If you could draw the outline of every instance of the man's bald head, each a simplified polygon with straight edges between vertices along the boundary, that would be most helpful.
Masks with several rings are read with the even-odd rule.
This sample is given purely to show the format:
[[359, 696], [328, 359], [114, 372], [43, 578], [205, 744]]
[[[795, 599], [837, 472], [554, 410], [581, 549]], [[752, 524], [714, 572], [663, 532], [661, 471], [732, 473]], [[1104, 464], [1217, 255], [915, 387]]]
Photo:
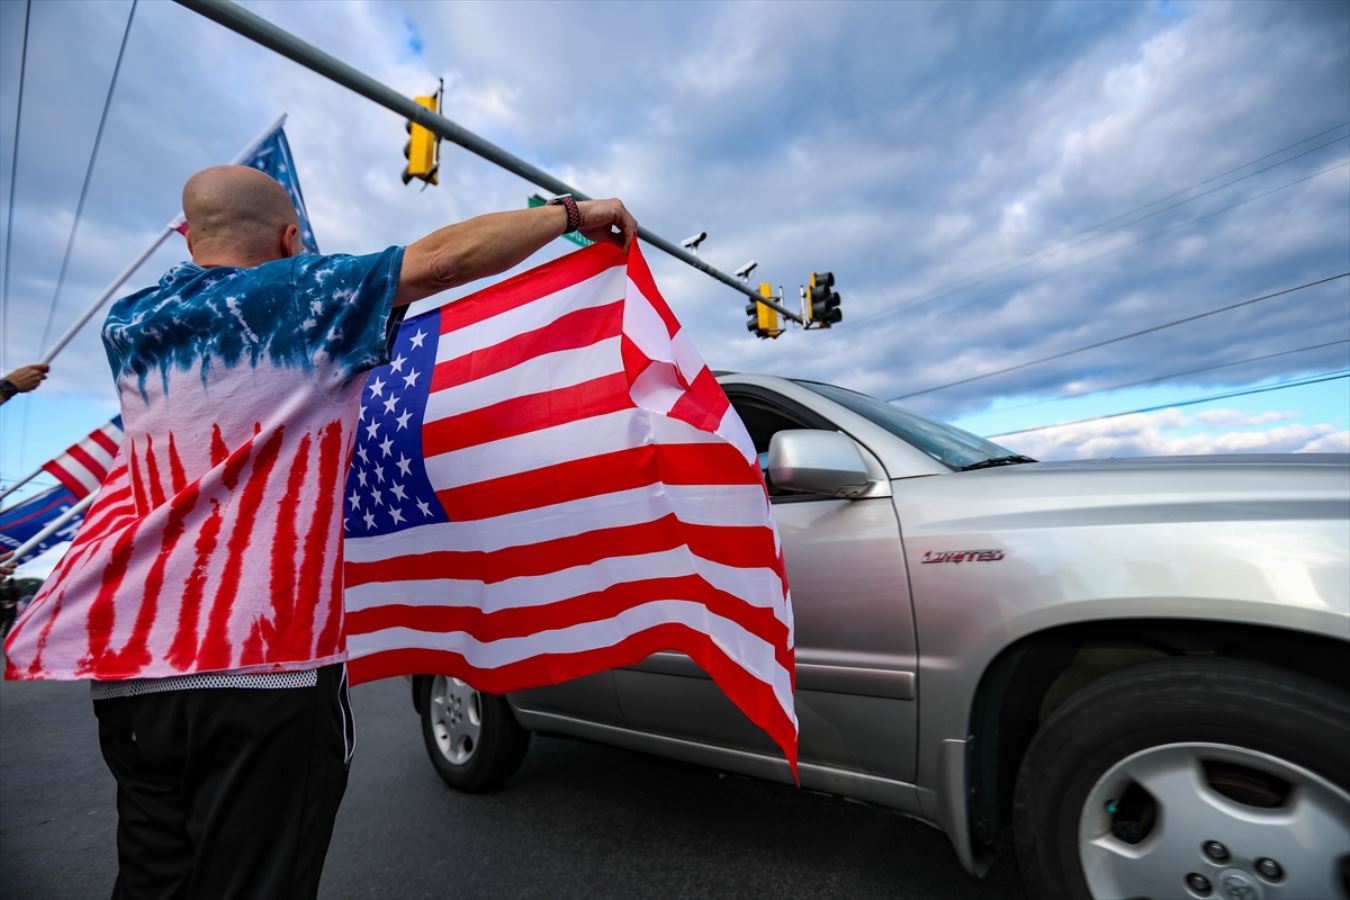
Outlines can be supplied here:
[[248, 267], [297, 254], [300, 248], [298, 216], [287, 192], [274, 178], [246, 166], [230, 165], [203, 169], [188, 180], [183, 190], [182, 207], [189, 227], [188, 242], [194, 261], [203, 265], [225, 265]]

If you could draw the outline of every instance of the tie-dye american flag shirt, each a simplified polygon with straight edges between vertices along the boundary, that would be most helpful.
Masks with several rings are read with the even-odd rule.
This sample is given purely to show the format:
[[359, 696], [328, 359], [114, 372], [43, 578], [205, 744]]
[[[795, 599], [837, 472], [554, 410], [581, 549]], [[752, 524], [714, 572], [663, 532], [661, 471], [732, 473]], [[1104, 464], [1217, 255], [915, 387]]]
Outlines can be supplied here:
[[117, 459], [76, 540], [5, 642], [7, 678], [113, 680], [207, 672], [289, 671], [319, 667], [345, 659], [342, 590], [342, 488], [358, 417], [363, 372], [385, 362], [403, 248], [363, 256], [300, 256], [245, 269], [182, 264], [168, 271], [157, 286], [116, 301], [104, 326], [104, 341], [119, 393], [125, 434]]

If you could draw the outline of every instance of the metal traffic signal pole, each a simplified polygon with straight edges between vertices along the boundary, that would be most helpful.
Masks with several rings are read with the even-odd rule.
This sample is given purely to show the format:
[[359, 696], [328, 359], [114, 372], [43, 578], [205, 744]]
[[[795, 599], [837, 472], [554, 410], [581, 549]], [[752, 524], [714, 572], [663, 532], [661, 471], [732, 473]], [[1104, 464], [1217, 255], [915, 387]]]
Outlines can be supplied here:
[[[389, 87], [228, 0], [176, 0], [179, 4], [208, 18], [425, 127], [442, 138], [460, 146], [555, 194], [571, 193], [578, 199], [593, 199], [548, 173], [413, 101]], [[754, 300], [776, 310], [788, 319], [802, 323], [800, 315], [777, 303], [765, 299], [757, 291], [640, 225], [637, 234], [643, 240]]]

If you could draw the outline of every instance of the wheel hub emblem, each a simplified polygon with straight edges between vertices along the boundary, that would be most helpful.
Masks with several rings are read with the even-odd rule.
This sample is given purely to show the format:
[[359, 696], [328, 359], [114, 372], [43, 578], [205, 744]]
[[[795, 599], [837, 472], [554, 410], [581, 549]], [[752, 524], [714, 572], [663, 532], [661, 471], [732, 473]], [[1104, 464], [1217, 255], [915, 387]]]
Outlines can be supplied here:
[[1217, 880], [1222, 896], [1227, 900], [1262, 900], [1263, 895], [1259, 883], [1243, 870], [1229, 869], [1219, 874]]

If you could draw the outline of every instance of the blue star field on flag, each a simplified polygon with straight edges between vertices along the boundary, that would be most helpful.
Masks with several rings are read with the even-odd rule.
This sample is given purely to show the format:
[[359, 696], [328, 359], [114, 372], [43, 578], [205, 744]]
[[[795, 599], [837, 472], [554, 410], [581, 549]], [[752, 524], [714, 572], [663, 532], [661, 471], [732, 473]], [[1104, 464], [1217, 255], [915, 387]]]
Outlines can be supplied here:
[[448, 521], [425, 470], [422, 448], [422, 426], [436, 354], [439, 310], [405, 321], [395, 340], [389, 363], [370, 371], [362, 394], [356, 441], [344, 495], [344, 532], [350, 537], [365, 537], [392, 533], [419, 525]]

